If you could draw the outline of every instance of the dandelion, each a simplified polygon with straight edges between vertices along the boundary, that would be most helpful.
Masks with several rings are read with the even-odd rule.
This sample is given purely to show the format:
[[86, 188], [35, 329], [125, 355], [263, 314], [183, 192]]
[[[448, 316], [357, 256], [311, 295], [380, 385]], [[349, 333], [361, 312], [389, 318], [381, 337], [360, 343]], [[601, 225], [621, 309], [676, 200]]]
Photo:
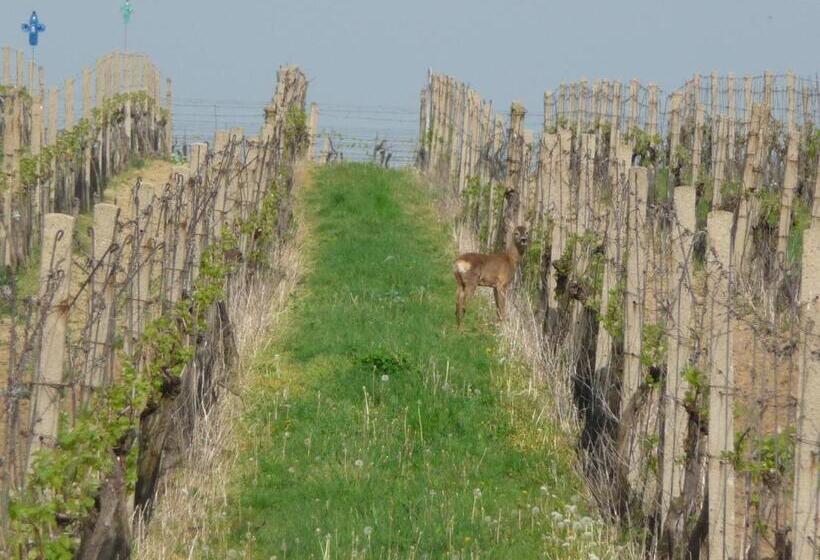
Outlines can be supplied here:
[[289, 431], [285, 431], [284, 434], [284, 438], [286, 439], [290, 438], [291, 434]]
[[552, 511], [550, 515], [551, 515], [552, 520], [557, 522], [563, 520], [563, 515], [558, 511]]
[[479, 488], [475, 488], [473, 492], [474, 498], [481, 498], [482, 494], [481, 490]]
[[567, 514], [573, 515], [575, 514], [577, 510], [577, 506], [573, 505], [569, 505], [567, 506], [566, 507], [566, 511], [569, 513]]
[[358, 468], [362, 468], [364, 464], [364, 463], [361, 459], [357, 459], [354, 463], [354, 466]]
[[540, 514], [541, 511], [539, 507], [537, 506], [533, 506], [531, 509], [531, 513], [534, 515], [536, 515]]
[[491, 524], [493, 521], [492, 517], [488, 515], [484, 517], [484, 522], [487, 524]]
[[383, 383], [387, 383], [389, 380], [389, 375], [385, 374], [381, 376], [381, 380]]
[[365, 526], [363, 530], [364, 534], [369, 538], [371, 535], [373, 531], [372, 527], [370, 526]]
[[544, 495], [548, 494], [549, 491], [546, 485], [541, 485], [540, 488], [541, 493]]
[[295, 472], [295, 467], [291, 466], [292, 467], [289, 467], [288, 471], [290, 474], [294, 474]]

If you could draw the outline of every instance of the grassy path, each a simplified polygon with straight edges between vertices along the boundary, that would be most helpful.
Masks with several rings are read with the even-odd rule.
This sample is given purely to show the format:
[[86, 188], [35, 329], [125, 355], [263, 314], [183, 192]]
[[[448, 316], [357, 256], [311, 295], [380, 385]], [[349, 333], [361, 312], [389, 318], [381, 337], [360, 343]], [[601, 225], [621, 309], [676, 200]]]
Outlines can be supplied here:
[[247, 471], [240, 477], [228, 516], [233, 545], [258, 558], [588, 558], [583, 538], [594, 539], [600, 525], [573, 513], [580, 483], [568, 465], [572, 451], [555, 443], [560, 440], [526, 390], [525, 373], [498, 353], [491, 331], [489, 306], [473, 301], [464, 334], [455, 329], [451, 246], [446, 229], [433, 213], [428, 194], [408, 174], [358, 165], [343, 165], [317, 170], [313, 188], [303, 196], [303, 209], [310, 226], [309, 273], [289, 314], [288, 328], [262, 353], [246, 419]]

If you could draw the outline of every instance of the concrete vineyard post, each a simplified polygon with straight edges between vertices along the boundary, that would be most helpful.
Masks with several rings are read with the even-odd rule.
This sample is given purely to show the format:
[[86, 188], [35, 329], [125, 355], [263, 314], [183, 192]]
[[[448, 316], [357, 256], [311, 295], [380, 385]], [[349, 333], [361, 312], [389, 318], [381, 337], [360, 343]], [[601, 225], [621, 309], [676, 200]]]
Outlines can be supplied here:
[[710, 361], [709, 370], [708, 467], [709, 559], [714, 560], [730, 560], [735, 558], [735, 506], [734, 469], [728, 456], [734, 451], [734, 379], [732, 353], [731, 294], [733, 279], [731, 233], [733, 215], [728, 211], [714, 211], [709, 213], [707, 220], [708, 247], [707, 251], [709, 274], [707, 283], [709, 320], [711, 324]]
[[671, 167], [675, 167], [678, 163], [678, 147], [680, 144], [680, 114], [682, 102], [682, 97], [680, 92], [675, 92], [671, 98], [669, 135], [670, 139], [670, 163]]
[[558, 96], [558, 101], [557, 114], [558, 120], [557, 125], [560, 125], [561, 122], [566, 119], [566, 113], [567, 109], [566, 104], [566, 98], [567, 94], [566, 90], [566, 86], [563, 82], [559, 85]]
[[594, 134], [582, 134], [580, 150], [581, 154], [579, 191], [578, 196], [578, 205], [577, 210], [578, 214], [576, 226], [576, 234], [580, 236], [593, 228], [593, 220], [597, 215], [593, 191], [594, 186], [593, 181], [595, 163], [596, 143], [596, 138]]
[[149, 187], [142, 185], [135, 191], [132, 206], [132, 222], [134, 226], [136, 236], [134, 240], [138, 254], [139, 270], [131, 288], [131, 294], [134, 323], [131, 327], [132, 331], [132, 338], [142, 333], [148, 320], [151, 279], [153, 275], [154, 262], [162, 262], [161, 257], [152, 255], [153, 251], [158, 251], [164, 238], [162, 215], [162, 202], [155, 198]]
[[624, 368], [621, 398], [621, 416], [639, 387], [641, 377], [641, 366], [640, 361], [642, 342], [643, 314], [647, 247], [645, 236], [645, 222], [647, 209], [648, 177], [646, 167], [632, 167], [629, 172], [629, 195], [627, 225], [627, 275], [624, 299]]
[[82, 111], [84, 119], [90, 119], [91, 115], [91, 70], [87, 68], [83, 69], [82, 93], [83, 97], [82, 102]]
[[765, 116], [767, 120], [771, 116], [773, 103], [774, 76], [771, 71], [768, 70], [764, 72], [764, 100], [763, 100]]
[[725, 179], [727, 151], [728, 151], [728, 124], [729, 118], [725, 117], [718, 117], [717, 132], [717, 139], [713, 163], [713, 186], [712, 209], [719, 209], [722, 202], [722, 188]]
[[816, 173], [816, 179], [814, 187], [814, 196], [812, 210], [812, 225], [820, 224], [820, 155], [819, 153], [816, 165], [817, 170]]
[[781, 194], [781, 204], [778, 225], [778, 230], [777, 253], [779, 258], [786, 259], [788, 241], [790, 230], [793, 199], [798, 179], [798, 166], [799, 136], [796, 127], [792, 127], [789, 132], [789, 142], [787, 148], [785, 171], [783, 186]]
[[671, 253], [672, 257], [672, 273], [668, 279], [669, 306], [671, 315], [670, 327], [667, 337], [667, 374], [663, 404], [665, 412], [663, 462], [661, 470], [662, 480], [662, 498], [661, 513], [665, 516], [672, 502], [681, 494], [683, 487], [683, 467], [684, 445], [687, 429], [687, 414], [683, 405], [687, 388], [683, 373], [689, 365], [692, 349], [689, 334], [690, 330], [694, 295], [692, 283], [692, 252], [696, 222], [696, 189], [692, 186], [679, 186], [674, 189], [675, 220], [672, 225]]
[[318, 105], [315, 103], [311, 103], [310, 110], [308, 138], [309, 143], [307, 153], [307, 160], [311, 162], [315, 161], [315, 148], [318, 131], [319, 111]]
[[[167, 115], [165, 125], [165, 150], [170, 156], [173, 152], [173, 85], [172, 81], [169, 77], [166, 81], [166, 89], [165, 108]], [[130, 107], [130, 101], [128, 103]]]
[[11, 237], [12, 211], [11, 201], [13, 192], [16, 192], [19, 186], [19, 160], [22, 141], [22, 131], [20, 115], [20, 108], [21, 102], [19, 96], [11, 96], [3, 105], [3, 151], [2, 170], [6, 191], [0, 194], [3, 218], [0, 222], [0, 251], [2, 251], [2, 265], [7, 267], [14, 264], [12, 241]]
[[30, 469], [36, 452], [43, 447], [51, 447], [56, 440], [60, 412], [68, 310], [66, 306], [70, 295], [71, 256], [74, 218], [64, 214], [46, 214], [45, 227], [40, 263], [40, 305], [46, 305], [39, 359], [36, 373], [32, 406], [31, 435], [28, 456], [28, 464]]
[[7, 46], [3, 46], [2, 51], [2, 86], [11, 86], [11, 74], [10, 69], [11, 53], [11, 49]]
[[638, 126], [639, 110], [638, 98], [639, 88], [639, 82], [636, 78], [630, 81], [630, 101], [629, 124], [629, 132]]
[[787, 74], [787, 124], [789, 135], [796, 131], [796, 88], [795, 83], [796, 79], [793, 72], [789, 71]]
[[230, 133], [231, 142], [234, 146], [234, 156], [231, 162], [231, 167], [228, 178], [226, 217], [229, 226], [234, 220], [241, 219], [241, 215], [239, 211], [241, 204], [241, 189], [240, 185], [244, 164], [242, 160], [242, 149], [246, 144], [244, 130], [241, 128], [231, 128]]
[[106, 385], [111, 381], [114, 353], [110, 343], [110, 334], [114, 319], [114, 271], [113, 267], [119, 210], [115, 204], [99, 203], [94, 206], [93, 223], [94, 230], [92, 262], [94, 273], [91, 279], [94, 297], [89, 300], [90, 309], [89, 314], [92, 319], [90, 368], [86, 382], [91, 389], [97, 389]]
[[752, 77], [747, 75], [748, 76], [744, 76], [744, 87], [743, 91], [744, 101], [744, 120], [748, 127], [752, 120], [752, 111], [754, 100], [752, 94]]
[[610, 158], [611, 160], [615, 159], [616, 147], [620, 137], [620, 128], [621, 94], [622, 84], [618, 82], [613, 83], [612, 96], [612, 108], [610, 124]]
[[553, 95], [552, 91], [547, 90], [544, 95], [544, 131], [545, 133], [551, 130], [555, 125], [554, 115], [555, 111]]
[[507, 174], [506, 188], [507, 194], [504, 209], [504, 221], [502, 225], [502, 236], [499, 242], [506, 243], [506, 236], [515, 227], [518, 217], [521, 192], [520, 188], [523, 171], [524, 143], [523, 127], [526, 110], [522, 104], [515, 102], [511, 104], [510, 115], [510, 126], [508, 135]]
[[68, 78], [65, 83], [65, 117], [64, 128], [67, 132], [74, 128], [74, 82], [73, 78]]
[[576, 123], [576, 133], [580, 135], [585, 130], [587, 119], [587, 106], [586, 102], [587, 94], [587, 81], [583, 78], [578, 85], [577, 91], [578, 95], [578, 102], [577, 107], [578, 107]]
[[52, 146], [56, 144], [57, 136], [57, 117], [58, 95], [58, 91], [56, 87], [51, 87], [49, 95], [49, 99], [48, 114], [49, 118], [48, 122], [47, 145]]
[[653, 137], [658, 134], [658, 114], [659, 110], [658, 103], [658, 87], [654, 84], [650, 84], [648, 87], [648, 131], [651, 137]]
[[751, 121], [748, 126], [748, 133], [746, 145], [746, 156], [743, 175], [742, 193], [745, 194], [740, 199], [737, 215], [733, 256], [733, 265], [737, 273], [742, 274], [747, 265], [746, 258], [746, 248], [747, 242], [754, 217], [754, 199], [746, 194], [754, 193], [757, 186], [760, 173], [760, 169], [757, 164], [757, 159], [761, 150], [760, 132], [763, 108], [760, 104], [754, 104], [751, 110]]
[[16, 86], [19, 88], [23, 88], [26, 86], [25, 77], [25, 64], [24, 53], [21, 51], [17, 51], [16, 78]]
[[737, 118], [736, 96], [735, 81], [735, 76], [729, 72], [727, 79], [728, 111], [728, 127], [727, 132], [728, 136], [726, 157], [728, 162], [733, 162], [735, 157], [736, 124]]
[[820, 297], [820, 228], [816, 223], [804, 232], [800, 302], [801, 306], [801, 332], [799, 360], [798, 400], [794, 482], [793, 517], [793, 560], [815, 560], [818, 550], [818, 519], [820, 515], [817, 496], [820, 492], [817, 461], [820, 450], [820, 385]]
[[35, 63], [33, 59], [29, 60], [28, 69], [28, 89], [29, 93], [32, 97], [36, 95], [37, 79], [37, 68]]
[[709, 90], [710, 96], [710, 105], [709, 118], [710, 128], [711, 148], [710, 161], [716, 162], [716, 154], [718, 147], [718, 140], [720, 116], [718, 100], [719, 96], [719, 78], [717, 72], [712, 72], [710, 78]]
[[31, 130], [31, 142], [30, 149], [32, 155], [36, 156], [40, 154], [44, 137], [43, 130], [43, 103], [42, 96], [33, 99], [31, 110], [32, 121]]
[[691, 180], [694, 184], [698, 182], [700, 175], [702, 159], [703, 134], [704, 130], [705, 112], [703, 105], [698, 103], [695, 109], [695, 119], [694, 142], [692, 150], [692, 159]]

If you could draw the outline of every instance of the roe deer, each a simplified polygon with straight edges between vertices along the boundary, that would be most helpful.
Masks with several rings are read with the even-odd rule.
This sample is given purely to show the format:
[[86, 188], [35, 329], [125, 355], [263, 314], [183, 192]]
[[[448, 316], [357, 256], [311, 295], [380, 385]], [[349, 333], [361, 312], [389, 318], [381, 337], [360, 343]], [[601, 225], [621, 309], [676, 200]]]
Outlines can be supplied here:
[[528, 235], [525, 226], [518, 226], [510, 233], [505, 252], [489, 254], [467, 253], [460, 256], [454, 263], [454, 273], [457, 285], [456, 308], [457, 327], [461, 328], [465, 309], [468, 300], [474, 293], [477, 286], [493, 287], [497, 313], [500, 321], [505, 316], [507, 295], [508, 288], [514, 278], [518, 263], [528, 243]]

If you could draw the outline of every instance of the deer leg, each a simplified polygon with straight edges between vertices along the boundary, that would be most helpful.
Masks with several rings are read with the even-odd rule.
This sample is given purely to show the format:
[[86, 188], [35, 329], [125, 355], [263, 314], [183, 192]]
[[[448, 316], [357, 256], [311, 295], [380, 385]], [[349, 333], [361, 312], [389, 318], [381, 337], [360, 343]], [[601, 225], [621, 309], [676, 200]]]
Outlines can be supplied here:
[[507, 292], [507, 286], [498, 289], [497, 306], [499, 320], [504, 320], [506, 316]]
[[494, 299], [496, 307], [497, 316], [500, 321], [501, 318], [501, 306], [500, 299], [499, 290], [497, 287], [493, 287], [493, 291]]
[[456, 315], [457, 325], [460, 330], [462, 325], [464, 310], [464, 293], [463, 289], [461, 285], [457, 286], [456, 301]]
[[462, 277], [456, 272], [455, 277], [457, 286], [456, 299], [456, 319], [458, 328], [461, 329], [463, 320], [465, 299], [465, 285]]
[[466, 281], [462, 290], [461, 315], [462, 321], [464, 315], [466, 312], [466, 307], [469, 300], [474, 294], [476, 288], [476, 284]]

